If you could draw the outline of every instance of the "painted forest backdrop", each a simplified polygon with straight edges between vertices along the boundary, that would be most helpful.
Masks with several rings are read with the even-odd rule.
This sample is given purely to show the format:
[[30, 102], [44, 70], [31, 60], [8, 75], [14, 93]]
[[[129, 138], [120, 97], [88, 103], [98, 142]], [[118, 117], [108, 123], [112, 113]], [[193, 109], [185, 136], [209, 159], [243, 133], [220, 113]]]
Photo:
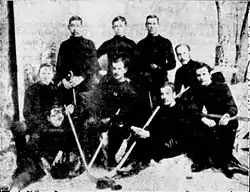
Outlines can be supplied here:
[[[226, 72], [237, 71], [238, 80], [243, 80], [244, 75], [248, 61], [248, 33], [247, 35], [248, 24], [249, 2], [245, 1], [176, 1], [154, 0], [69, 0], [14, 0], [14, 7], [15, 39], [17, 72], [18, 92], [13, 94], [14, 85], [16, 80], [13, 75], [13, 71], [10, 64], [13, 59], [10, 55], [11, 40], [9, 31], [10, 27], [9, 16], [9, 11], [6, 0], [0, 0], [0, 116], [1, 128], [7, 126], [4, 120], [13, 118], [13, 114], [16, 114], [16, 119], [22, 118], [23, 95], [26, 87], [35, 81], [35, 77], [39, 66], [42, 62], [50, 62], [55, 65], [58, 48], [61, 42], [69, 37], [69, 33], [67, 27], [69, 17], [73, 15], [78, 15], [82, 17], [84, 22], [84, 36], [94, 41], [97, 48], [104, 41], [112, 37], [113, 33], [111, 26], [111, 22], [114, 17], [119, 15], [126, 16], [128, 23], [127, 36], [137, 42], [144, 37], [146, 33], [144, 25], [146, 16], [152, 13], [157, 14], [160, 18], [160, 33], [171, 40], [174, 46], [180, 43], [186, 43], [191, 45], [193, 59], [205, 62], [212, 66], [217, 65]], [[12, 104], [18, 97], [18, 102], [16, 106]]]

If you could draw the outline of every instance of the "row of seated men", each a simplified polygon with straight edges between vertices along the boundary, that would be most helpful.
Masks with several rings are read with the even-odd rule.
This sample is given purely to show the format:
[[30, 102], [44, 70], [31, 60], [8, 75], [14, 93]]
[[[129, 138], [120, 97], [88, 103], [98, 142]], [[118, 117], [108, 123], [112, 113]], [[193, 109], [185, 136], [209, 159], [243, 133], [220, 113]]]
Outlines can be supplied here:
[[[111, 70], [112, 74], [103, 76], [95, 89], [88, 93], [88, 102], [84, 101], [71, 90], [72, 96], [78, 101], [71, 115], [76, 128], [77, 134], [83, 149], [93, 148], [86, 160], [89, 162], [97, 145], [91, 144], [91, 140], [100, 141], [96, 138], [107, 136], [108, 142], [106, 151], [108, 164], [106, 168], [112, 169], [117, 163], [116, 154], [123, 141], [131, 135], [131, 141], [137, 141], [136, 147], [128, 160], [127, 165], [131, 162], [133, 167], [140, 168], [148, 166], [151, 158], [158, 162], [162, 159], [178, 154], [184, 153], [193, 160], [192, 171], [200, 171], [207, 168], [214, 167], [220, 169], [229, 177], [233, 177], [228, 168], [232, 159], [232, 150], [238, 121], [229, 119], [237, 114], [237, 107], [227, 85], [223, 82], [211, 79], [211, 68], [203, 63], [197, 63], [195, 74], [197, 83], [177, 98], [174, 84], [169, 82], [162, 84], [159, 92], [161, 96], [160, 109], [152, 121], [146, 129], [141, 129], [154, 109], [150, 104], [147, 93], [141, 92], [139, 86], [133, 86], [133, 82], [125, 76], [129, 60], [125, 58], [120, 58], [112, 61]], [[72, 105], [63, 106], [62, 94], [64, 90], [52, 83], [53, 69], [51, 65], [42, 64], [39, 71], [40, 81], [28, 87], [25, 94], [24, 109], [25, 124], [18, 122], [13, 124], [12, 129], [17, 151], [17, 168], [13, 176], [13, 186], [21, 189], [31, 182], [41, 178], [44, 174], [41, 164], [41, 157], [45, 158], [51, 166], [56, 168], [51, 172], [54, 177], [66, 177], [75, 176], [75, 171], [82, 173], [83, 167], [80, 160], [78, 169], [72, 161], [79, 158], [79, 153], [68, 120], [63, 111]], [[208, 113], [221, 115], [220, 119], [213, 119], [202, 115], [204, 105]], [[54, 162], [59, 150], [64, 154], [60, 161], [64, 161], [64, 166]], [[86, 127], [86, 120], [91, 126]], [[94, 105], [92, 109], [87, 105]], [[104, 162], [96, 160], [99, 164]], [[73, 98], [72, 104], [75, 102]]]
[[[112, 25], [116, 34], [114, 38], [102, 44], [97, 51], [92, 41], [82, 37], [79, 30], [82, 25], [82, 19], [76, 15], [70, 18], [68, 28], [71, 33], [71, 37], [62, 43], [59, 49], [55, 77], [53, 67], [47, 64], [41, 64], [39, 71], [39, 81], [27, 88], [25, 95], [24, 108], [23, 114], [26, 122], [14, 122], [11, 128], [16, 143], [17, 159], [17, 168], [14, 173], [11, 185], [19, 189], [40, 178], [44, 175], [41, 165], [41, 157], [47, 160], [52, 168], [51, 172], [54, 177], [71, 177], [79, 174], [84, 170], [79, 155], [69, 122], [64, 113], [65, 108], [73, 108], [71, 116], [73, 120], [79, 140], [89, 162], [98, 144], [100, 138], [108, 137], [108, 143], [103, 152], [107, 162], [107, 168], [112, 169], [119, 162], [116, 157], [117, 151], [125, 138], [131, 137], [129, 144], [134, 140], [138, 141], [136, 147], [127, 161], [127, 165], [132, 162], [136, 168], [147, 166], [151, 159], [157, 161], [172, 154], [184, 153], [193, 160], [192, 171], [199, 171], [212, 166], [222, 170], [229, 177], [233, 176], [228, 169], [232, 156], [232, 150], [238, 121], [229, 119], [237, 114], [237, 108], [228, 87], [224, 82], [221, 74], [212, 74], [209, 66], [192, 60], [190, 56], [190, 47], [186, 45], [177, 45], [175, 49], [176, 55], [182, 65], [177, 71], [174, 84], [167, 82], [167, 71], [175, 67], [175, 58], [171, 42], [158, 34], [159, 17], [150, 14], [146, 19], [145, 25], [148, 31], [148, 36], [137, 44], [136, 48], [139, 53], [135, 60], [123, 52], [130, 52], [136, 46], [129, 46], [128, 39], [122, 35], [122, 30], [126, 25], [126, 19], [120, 16], [113, 19]], [[97, 64], [97, 58], [104, 53], [108, 54], [108, 65], [107, 74], [100, 78], [100, 83], [93, 83], [92, 78], [100, 68]], [[141, 129], [157, 105], [162, 107], [146, 129]], [[221, 115], [221, 118], [212, 119], [201, 115], [204, 106], [208, 113]], [[179, 97], [174, 97], [181, 92], [181, 86], [189, 89]], [[56, 158], [58, 151], [62, 151], [59, 163]], [[67, 166], [61, 166], [61, 161], [66, 162]], [[96, 163], [103, 164], [101, 160], [96, 159]]]

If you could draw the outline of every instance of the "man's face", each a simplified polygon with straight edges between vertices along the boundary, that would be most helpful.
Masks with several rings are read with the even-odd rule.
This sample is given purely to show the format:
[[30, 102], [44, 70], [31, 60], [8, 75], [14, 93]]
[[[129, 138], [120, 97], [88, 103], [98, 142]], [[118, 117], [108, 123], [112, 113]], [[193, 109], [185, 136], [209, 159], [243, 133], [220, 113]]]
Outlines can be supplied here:
[[160, 90], [161, 94], [161, 98], [163, 102], [164, 105], [170, 105], [175, 102], [175, 94], [172, 90], [170, 86], [164, 86], [166, 87], [162, 87]]
[[48, 85], [51, 81], [52, 83], [53, 76], [54, 74], [51, 67], [42, 67], [40, 70], [39, 74], [40, 82], [43, 84]]
[[50, 117], [47, 119], [50, 121], [53, 126], [58, 127], [61, 125], [64, 119], [64, 116], [62, 112], [62, 108], [54, 108], [51, 110]]
[[176, 53], [178, 59], [182, 65], [184, 65], [188, 63], [190, 59], [190, 52], [186, 46], [181, 46], [177, 48]]
[[127, 68], [124, 67], [124, 65], [123, 61], [120, 61], [116, 63], [112, 63], [112, 70], [113, 78], [117, 80], [118, 82], [122, 80], [122, 78], [123, 80], [126, 72], [127, 72]]
[[158, 18], [149, 18], [146, 22], [146, 28], [148, 32], [148, 34], [155, 35], [159, 34], [158, 33], [158, 29], [159, 25], [157, 19]]
[[81, 36], [82, 24], [80, 20], [72, 20], [68, 26], [68, 28], [72, 36], [77, 37]]
[[206, 67], [202, 67], [202, 68], [196, 70], [196, 75], [197, 79], [201, 86], [208, 86], [211, 82], [211, 75]]
[[120, 20], [114, 22], [112, 27], [114, 31], [115, 35], [122, 36], [120, 37], [124, 36], [125, 31], [126, 27], [125, 22]]

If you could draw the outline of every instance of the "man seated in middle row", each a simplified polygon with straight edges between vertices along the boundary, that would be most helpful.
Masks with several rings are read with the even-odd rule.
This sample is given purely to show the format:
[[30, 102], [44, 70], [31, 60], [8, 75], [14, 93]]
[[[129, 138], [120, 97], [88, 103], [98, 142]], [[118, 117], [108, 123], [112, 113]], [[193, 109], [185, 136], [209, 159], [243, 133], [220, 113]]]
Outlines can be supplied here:
[[[123, 140], [129, 136], [129, 128], [132, 124], [133, 120], [135, 116], [135, 112], [134, 108], [136, 99], [136, 94], [135, 90], [132, 85], [130, 79], [126, 78], [125, 75], [127, 71], [130, 60], [126, 58], [119, 57], [112, 61], [111, 69], [112, 75], [107, 75], [102, 78], [95, 92], [97, 99], [99, 111], [98, 117], [100, 118], [101, 124], [100, 132], [102, 132], [102, 136], [104, 137], [108, 136], [108, 147], [107, 151], [108, 159], [108, 167], [114, 167], [116, 164], [115, 155], [121, 145]], [[108, 133], [106, 132], [108, 129]]]
[[[163, 86], [160, 89], [162, 102], [161, 107], [149, 126], [144, 129], [134, 126], [131, 127], [135, 134], [139, 136], [142, 139], [147, 139], [151, 147], [149, 152], [149, 148], [146, 152], [144, 148], [144, 152], [148, 153], [148, 158], [152, 157], [157, 162], [164, 158], [165, 158], [180, 154], [184, 151], [183, 147], [184, 143], [184, 136], [185, 130], [183, 129], [185, 121], [191, 114], [188, 107], [180, 100], [177, 101], [175, 91], [174, 84], [170, 82], [165, 82]], [[136, 146], [141, 149], [136, 151], [141, 151], [144, 146]], [[137, 144], [140, 144], [140, 139], [139, 139]]]

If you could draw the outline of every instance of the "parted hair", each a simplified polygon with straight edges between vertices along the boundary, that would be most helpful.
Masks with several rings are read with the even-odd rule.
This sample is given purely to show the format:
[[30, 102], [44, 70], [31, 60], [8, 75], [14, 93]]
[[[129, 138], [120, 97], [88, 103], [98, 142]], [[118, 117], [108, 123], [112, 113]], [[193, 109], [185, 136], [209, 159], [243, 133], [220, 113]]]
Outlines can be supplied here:
[[169, 87], [171, 88], [172, 92], [175, 92], [175, 88], [174, 83], [167, 81], [165, 82], [164, 82], [160, 88]]
[[112, 24], [113, 26], [115, 22], [120, 20], [121, 21], [125, 23], [126, 26], [127, 24], [127, 22], [125, 17], [121, 16], [119, 16], [115, 17], [112, 21]]
[[184, 44], [179, 44], [175, 47], [175, 51], [177, 54], [177, 49], [180, 47], [184, 46], [188, 49], [189, 53], [191, 50], [190, 46], [187, 44], [186, 44], [182, 43]]
[[71, 24], [72, 21], [77, 20], [81, 22], [82, 25], [82, 18], [80, 16], [74, 15], [76, 16], [71, 16], [69, 20], [69, 24]]
[[40, 74], [40, 70], [45, 67], [50, 68], [52, 71], [53, 73], [53, 66], [51, 64], [47, 63], [42, 63], [39, 67], [38, 74]]
[[147, 16], [146, 19], [146, 23], [144, 24], [147, 24], [149, 18], [150, 19], [157, 19], [157, 23], [159, 24], [159, 17], [158, 16], [154, 14], [151, 14]]
[[196, 70], [200, 69], [204, 67], [207, 68], [209, 73], [213, 70], [208, 64], [201, 62], [197, 65], [197, 66]]
[[129, 68], [129, 67], [131, 60], [130, 59], [126, 57], [123, 57], [119, 56], [121, 57], [116, 57], [112, 59], [112, 64], [115, 63], [121, 62], [120, 61], [124, 63], [124, 68]]

